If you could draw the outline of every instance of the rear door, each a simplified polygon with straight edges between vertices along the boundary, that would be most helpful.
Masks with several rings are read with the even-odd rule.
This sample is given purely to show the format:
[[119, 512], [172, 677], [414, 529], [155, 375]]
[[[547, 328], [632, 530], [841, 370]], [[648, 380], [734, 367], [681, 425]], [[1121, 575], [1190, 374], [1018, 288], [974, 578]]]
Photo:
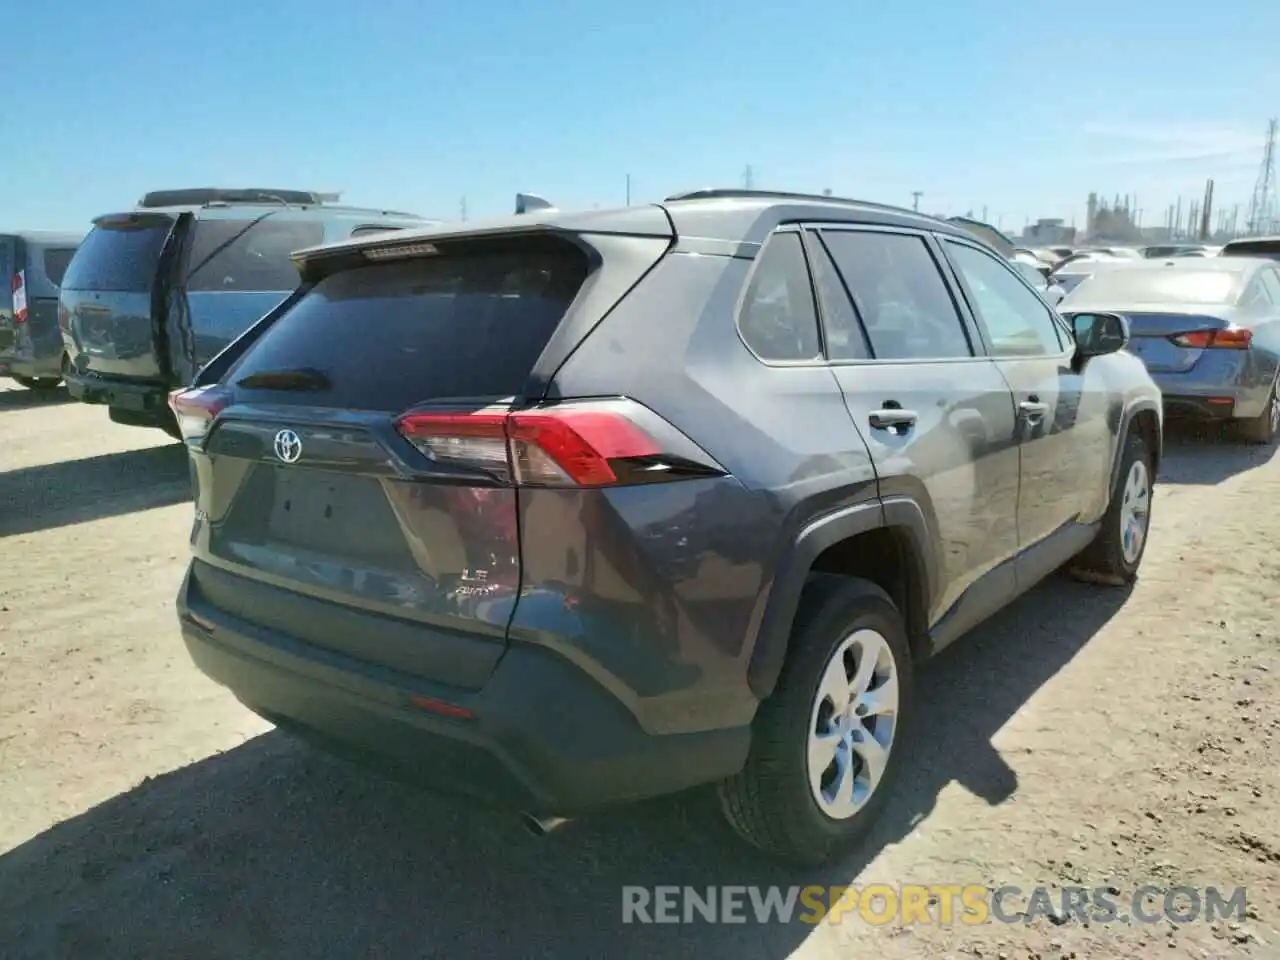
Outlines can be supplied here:
[[270, 210], [253, 215], [240, 213], [230, 218], [207, 219], [207, 212], [195, 224], [183, 274], [188, 329], [179, 331], [187, 348], [178, 355], [184, 368], [175, 371], [182, 383], [190, 383], [196, 371], [257, 320], [286, 298], [298, 286], [299, 278], [289, 256], [293, 251], [325, 242], [324, 222], [317, 219], [289, 219], [289, 212]]
[[123, 213], [100, 218], [77, 250], [64, 275], [60, 298], [65, 317], [65, 339], [70, 357], [80, 371], [110, 377], [165, 383], [168, 363], [163, 340], [163, 317], [157, 317], [153, 302], [158, 283], [161, 254], [178, 220], [164, 213]]
[[192, 584], [204, 601], [238, 618], [283, 630], [310, 643], [462, 687], [482, 684], [505, 646], [505, 631], [520, 584], [516, 489], [504, 478], [509, 466], [505, 436], [456, 430], [444, 439], [419, 438], [397, 420], [408, 410], [439, 423], [474, 424], [477, 412], [503, 412], [524, 392], [535, 364], [588, 275], [587, 253], [566, 239], [534, 238], [459, 254], [356, 266], [321, 280], [262, 334], [211, 391], [225, 391], [230, 403], [192, 453], [198, 491]]
[[[15, 249], [15, 237], [0, 234], [0, 364], [4, 364], [11, 355], [16, 338], [12, 292], [16, 282]], [[0, 366], [0, 375], [8, 371]]]
[[[922, 505], [938, 538], [939, 590], [929, 613], [931, 624], [954, 608], [950, 638], [986, 616], [1015, 588], [1012, 560], [1018, 550], [1016, 511], [1019, 466], [1011, 391], [993, 362], [982, 354], [975, 331], [958, 309], [930, 238], [918, 232], [832, 225], [809, 231], [811, 259], [822, 298], [825, 341], [830, 362], [857, 427], [862, 431], [877, 468], [881, 496], [907, 495]], [[956, 604], [983, 577], [988, 588], [971, 594], [971, 603]]]

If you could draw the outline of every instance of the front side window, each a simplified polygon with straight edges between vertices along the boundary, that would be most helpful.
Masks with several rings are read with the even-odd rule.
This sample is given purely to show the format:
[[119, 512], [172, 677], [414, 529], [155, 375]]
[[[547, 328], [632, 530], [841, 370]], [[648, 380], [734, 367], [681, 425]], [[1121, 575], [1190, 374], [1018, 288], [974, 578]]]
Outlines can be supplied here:
[[779, 362], [815, 360], [820, 356], [817, 313], [811, 281], [800, 235], [793, 232], [775, 234], [763, 247], [748, 286], [741, 311], [739, 325], [744, 340], [750, 349], [763, 360]]
[[1063, 348], [1052, 313], [1042, 299], [1017, 278], [1004, 263], [993, 256], [968, 245], [945, 240], [945, 248], [973, 299], [972, 307], [986, 328], [994, 357], [1013, 357], [1057, 355]]
[[918, 235], [854, 230], [824, 230], [821, 236], [854, 301], [876, 360], [947, 359], [973, 356], [962, 321], [937, 264], [924, 239]]

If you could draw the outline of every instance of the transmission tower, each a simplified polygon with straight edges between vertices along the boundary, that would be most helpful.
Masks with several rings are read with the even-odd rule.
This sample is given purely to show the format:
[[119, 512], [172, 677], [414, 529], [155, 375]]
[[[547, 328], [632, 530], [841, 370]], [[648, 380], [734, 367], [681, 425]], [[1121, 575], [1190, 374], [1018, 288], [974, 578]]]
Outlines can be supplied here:
[[1270, 231], [1273, 227], [1275, 218], [1274, 207], [1276, 196], [1275, 150], [1277, 133], [1277, 120], [1273, 118], [1268, 123], [1267, 134], [1261, 166], [1250, 204], [1248, 219], [1248, 229], [1251, 234], [1258, 234]]

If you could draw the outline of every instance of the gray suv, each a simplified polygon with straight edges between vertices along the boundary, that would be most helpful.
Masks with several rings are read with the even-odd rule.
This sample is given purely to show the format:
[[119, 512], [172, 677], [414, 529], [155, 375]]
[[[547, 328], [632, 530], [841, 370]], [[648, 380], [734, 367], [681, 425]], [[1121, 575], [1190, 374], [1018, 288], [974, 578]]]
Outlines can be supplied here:
[[592, 809], [715, 782], [728, 820], [750, 842], [781, 857], [817, 863], [858, 840], [887, 801], [913, 707], [913, 668], [1061, 566], [1110, 585], [1131, 582], [1142, 558], [1162, 435], [1160, 395], [1140, 362], [1125, 351], [1126, 321], [1110, 313], [1059, 317], [1004, 258], [959, 226], [896, 208], [803, 195], [706, 190], [624, 210], [529, 215], [351, 240], [295, 253], [302, 286], [223, 351], [171, 404], [190, 451], [196, 498], [191, 563], [176, 603], [185, 642], [197, 665], [266, 719], [383, 769], [521, 811], [537, 830]]

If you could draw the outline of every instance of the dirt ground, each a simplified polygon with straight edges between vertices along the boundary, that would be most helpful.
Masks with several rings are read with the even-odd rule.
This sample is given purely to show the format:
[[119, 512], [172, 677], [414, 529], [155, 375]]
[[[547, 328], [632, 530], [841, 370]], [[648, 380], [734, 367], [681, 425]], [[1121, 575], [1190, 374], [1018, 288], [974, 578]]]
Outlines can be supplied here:
[[[1280, 458], [1216, 438], [1172, 438], [1155, 500], [1154, 531], [1139, 584], [1129, 592], [1053, 580], [924, 668], [911, 765], [888, 816], [862, 854], [825, 871], [792, 871], [761, 860], [735, 842], [702, 792], [573, 823], [547, 839], [533, 839], [510, 817], [383, 782], [298, 745], [251, 715], [189, 665], [171, 613], [191, 522], [185, 459], [158, 434], [112, 425], [100, 410], [0, 389], [0, 894], [0, 957], [331, 958], [490, 957], [912, 958], [953, 956], [1003, 958], [1280, 957], [1280, 645], [1275, 614], [1280, 578]], [[621, 925], [623, 885], [873, 883], [1115, 886], [1121, 903], [1141, 886], [1247, 887], [1249, 915], [1241, 922], [1104, 925], [1040, 918], [1025, 924], [874, 926], [853, 917], [841, 924]]]

